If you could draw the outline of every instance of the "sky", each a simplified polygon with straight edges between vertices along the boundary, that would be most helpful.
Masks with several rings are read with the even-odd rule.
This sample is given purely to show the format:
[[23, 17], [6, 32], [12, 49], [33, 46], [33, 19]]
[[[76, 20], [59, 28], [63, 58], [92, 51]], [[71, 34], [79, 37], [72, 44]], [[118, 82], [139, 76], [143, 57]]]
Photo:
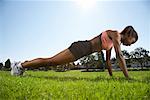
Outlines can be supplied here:
[[[51, 57], [63, 50], [67, 48], [74, 42], [80, 40], [88, 40], [98, 35], [102, 32], [108, 29], [114, 30], [118, 30], [120, 32], [128, 25], [132, 25], [138, 33], [139, 37], [138, 41], [134, 44], [127, 47], [122, 45], [121, 48], [123, 50], [128, 50], [128, 52], [132, 51], [138, 47], [142, 47], [145, 49], [150, 51], [150, 1], [146, 0], [121, 0], [123, 1], [115, 0], [116, 1], [110, 0], [105, 0], [107, 1], [101, 0], [97, 1], [91, 0], [0, 0], [0, 62], [3, 62], [9, 58], [12, 61], [20, 61], [31, 60], [38, 57]], [[112, 53], [112, 57], [116, 55], [113, 49]]]

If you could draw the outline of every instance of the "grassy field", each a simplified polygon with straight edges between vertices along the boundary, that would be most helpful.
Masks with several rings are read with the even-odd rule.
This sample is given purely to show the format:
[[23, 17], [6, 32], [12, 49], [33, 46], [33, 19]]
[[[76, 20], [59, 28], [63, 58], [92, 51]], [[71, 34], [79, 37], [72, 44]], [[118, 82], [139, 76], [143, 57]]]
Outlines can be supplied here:
[[63, 72], [45, 71], [47, 72], [41, 71], [27, 71], [24, 76], [18, 77], [11, 76], [9, 72], [7, 71], [0, 71], [0, 100], [53, 100], [150, 100], [150, 71], [139, 71], [133, 72], [131, 71], [129, 72], [131, 79], [127, 79], [123, 76], [122, 72], [113, 72], [114, 77], [110, 77], [107, 72], [87, 72], [73, 71]]

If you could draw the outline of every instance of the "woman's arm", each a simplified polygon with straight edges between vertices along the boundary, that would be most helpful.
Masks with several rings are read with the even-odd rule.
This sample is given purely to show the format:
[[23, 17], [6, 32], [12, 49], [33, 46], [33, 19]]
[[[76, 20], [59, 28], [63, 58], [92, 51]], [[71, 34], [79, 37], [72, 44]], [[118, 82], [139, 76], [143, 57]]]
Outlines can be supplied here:
[[112, 76], [112, 68], [110, 59], [111, 55], [111, 51], [112, 47], [110, 50], [106, 51], [106, 63], [108, 70], [110, 76]]
[[116, 56], [119, 61], [119, 65], [125, 76], [126, 77], [128, 78], [129, 77], [128, 72], [126, 65], [126, 64], [125, 60], [121, 51], [120, 42], [121, 38], [119, 33], [117, 32], [115, 33], [113, 33], [111, 37], [112, 37], [113, 42], [116, 54]]

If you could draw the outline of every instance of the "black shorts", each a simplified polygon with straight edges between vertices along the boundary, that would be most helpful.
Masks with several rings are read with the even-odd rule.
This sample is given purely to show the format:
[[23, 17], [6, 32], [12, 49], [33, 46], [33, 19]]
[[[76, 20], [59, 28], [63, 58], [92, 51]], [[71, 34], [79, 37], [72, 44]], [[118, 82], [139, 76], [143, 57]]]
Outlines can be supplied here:
[[82, 57], [85, 56], [86, 56], [92, 53], [92, 46], [91, 42], [86, 40], [87, 41], [79, 41], [72, 43], [70, 47], [68, 48], [74, 56], [75, 58], [75, 60], [77, 60]]

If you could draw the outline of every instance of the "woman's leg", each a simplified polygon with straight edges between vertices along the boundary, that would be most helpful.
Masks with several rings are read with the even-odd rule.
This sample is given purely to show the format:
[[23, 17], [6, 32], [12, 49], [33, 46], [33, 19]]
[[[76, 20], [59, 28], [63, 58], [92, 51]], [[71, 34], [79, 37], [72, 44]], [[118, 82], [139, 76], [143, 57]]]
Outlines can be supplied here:
[[[86, 41], [85, 40], [86, 44], [85, 43], [83, 47], [83, 41], [81, 45], [81, 42], [74, 42], [69, 48], [71, 49], [66, 49], [63, 51], [50, 58], [39, 58], [29, 61], [27, 61], [21, 64], [23, 68], [34, 67], [40, 67], [49, 66], [53, 66], [67, 63], [72, 62], [76, 60], [74, 56], [73, 54], [75, 54], [79, 59], [80, 57], [78, 57], [81, 53], [81, 58], [82, 57], [82, 53], [83, 53], [84, 49], [92, 48], [92, 52], [89, 53], [91, 53], [96, 51], [100, 51], [102, 49], [100, 48], [99, 47], [99, 43], [98, 45], [99, 40], [99, 36], [98, 36], [94, 38], [90, 40], [90, 41], [92, 45], [91, 46], [93, 47], [88, 46], [90, 45], [86, 43], [88, 42]], [[71, 50], [72, 50], [72, 53], [74, 50], [74, 53], [72, 54], [70, 50]], [[82, 51], [82, 52], [79, 52], [79, 48]], [[76, 50], [78, 51], [75, 51]]]
[[63, 64], [75, 61], [75, 57], [73, 55], [70, 51], [69, 49], [66, 49], [61, 52], [50, 58], [39, 58], [29, 61], [25, 61], [25, 62], [21, 64], [23, 68], [27, 68], [31, 67], [36, 68], [34, 67], [38, 68], [36, 67], [52, 66]]

